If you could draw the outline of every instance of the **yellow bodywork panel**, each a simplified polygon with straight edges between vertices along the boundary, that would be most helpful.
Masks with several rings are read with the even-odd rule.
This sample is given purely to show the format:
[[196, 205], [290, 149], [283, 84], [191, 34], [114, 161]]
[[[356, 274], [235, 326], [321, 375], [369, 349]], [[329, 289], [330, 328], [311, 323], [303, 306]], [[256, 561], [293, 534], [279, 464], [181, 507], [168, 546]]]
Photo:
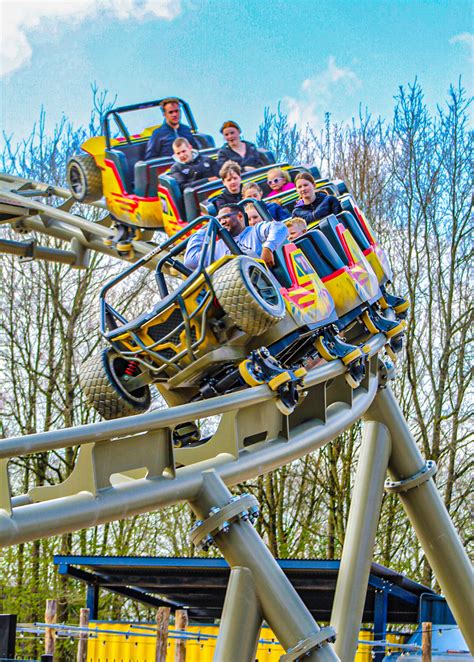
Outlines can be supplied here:
[[322, 280], [334, 301], [338, 317], [342, 317], [359, 306], [366, 302], [365, 292], [361, 289], [357, 281], [353, 279], [347, 267], [345, 267]]
[[[115, 163], [105, 154], [106, 142], [104, 136], [98, 136], [89, 139], [82, 145], [82, 149], [93, 157], [102, 174], [102, 187], [108, 210], [118, 220], [129, 225], [147, 229], [159, 228], [163, 226], [162, 211], [163, 202], [159, 198], [157, 190], [151, 197], [138, 196], [125, 190]], [[122, 140], [111, 139], [110, 143], [112, 147], [123, 144]], [[148, 131], [152, 132], [154, 127], [145, 130], [138, 138], [149, 137]], [[139, 142], [138, 139], [132, 142]]]
[[363, 253], [377, 277], [379, 284], [382, 285], [392, 280], [392, 271], [387, 257], [385, 252], [377, 242]]
[[[191, 318], [189, 322], [189, 332], [192, 344], [199, 341], [199, 345], [193, 350], [194, 356], [190, 353], [186, 353], [188, 346], [186, 326], [183, 322], [183, 315], [178, 301], [172, 301], [168, 307], [162, 310], [141, 325], [131, 331], [126, 330], [123, 334], [114, 337], [114, 342], [119, 342], [128, 350], [146, 355], [148, 350], [162, 354], [169, 360], [184, 351], [183, 357], [179, 359], [178, 364], [182, 368], [220, 345], [207, 323], [203, 324], [208, 318], [213, 316], [212, 303], [212, 292], [205, 280], [204, 274], [201, 274], [181, 295], [187, 315]], [[208, 267], [206, 271], [209, 275], [213, 273], [233, 257], [227, 254]], [[159, 368], [166, 363], [156, 357], [148, 355]], [[141, 349], [131, 336], [132, 332], [137, 336], [146, 349]], [[209, 316], [204, 314], [204, 308], [211, 308]]]
[[354, 266], [351, 267], [351, 271], [354, 277], [362, 288], [366, 290], [368, 299], [377, 296], [379, 289], [379, 282], [377, 277], [369, 263], [350, 231], [346, 229], [343, 233], [347, 246], [354, 261]]
[[298, 326], [320, 322], [327, 319], [333, 314], [335, 306], [330, 294], [302, 251], [298, 248], [286, 254], [290, 262], [289, 266], [293, 276], [292, 280], [298, 284], [288, 289], [281, 287], [281, 292], [285, 302], [286, 308]]

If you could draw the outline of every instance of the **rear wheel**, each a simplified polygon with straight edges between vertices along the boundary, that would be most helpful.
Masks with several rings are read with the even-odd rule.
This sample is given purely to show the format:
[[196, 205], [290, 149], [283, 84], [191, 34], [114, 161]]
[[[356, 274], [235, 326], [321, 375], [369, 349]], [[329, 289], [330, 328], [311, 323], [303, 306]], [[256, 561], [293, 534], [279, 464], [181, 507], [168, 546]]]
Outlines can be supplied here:
[[99, 354], [89, 358], [82, 366], [80, 378], [80, 384], [86, 398], [92, 407], [104, 418], [109, 420], [145, 412], [149, 408], [151, 401], [151, 395], [149, 386], [145, 385], [131, 392], [127, 388], [124, 378], [125, 372], [129, 362], [112, 349], [106, 348]]
[[78, 154], [70, 159], [67, 165], [67, 181], [73, 197], [80, 202], [87, 203], [99, 200], [102, 196], [102, 181], [101, 172], [95, 162], [93, 157], [88, 154]]
[[212, 285], [218, 302], [237, 327], [252, 336], [257, 336], [262, 334], [284, 317], [285, 311], [285, 305], [276, 283], [264, 266], [250, 257], [244, 256], [239, 256], [228, 262], [214, 273], [212, 277]]

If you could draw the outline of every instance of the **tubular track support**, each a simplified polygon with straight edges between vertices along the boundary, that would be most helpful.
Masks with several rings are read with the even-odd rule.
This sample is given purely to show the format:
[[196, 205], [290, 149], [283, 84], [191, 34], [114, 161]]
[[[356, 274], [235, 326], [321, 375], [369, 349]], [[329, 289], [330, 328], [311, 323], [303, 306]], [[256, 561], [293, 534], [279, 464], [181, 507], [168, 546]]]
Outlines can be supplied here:
[[[264, 619], [270, 626], [285, 650], [290, 651], [300, 648], [310, 662], [335, 661], [339, 659], [328, 645], [328, 636], [321, 631], [296, 591], [277, 563], [273, 556], [248, 519], [239, 518], [230, 523], [227, 530], [221, 530], [215, 533], [215, 543], [232, 569], [236, 567], [247, 568], [250, 573], [246, 580], [253, 579], [254, 595], [252, 602], [254, 612], [251, 624], [253, 633], [255, 632], [259, 616], [256, 603], [257, 598]], [[202, 520], [214, 516], [214, 510], [227, 508], [233, 496], [216, 472], [210, 471], [202, 474], [202, 487], [190, 504], [196, 515]], [[238, 655], [234, 658], [236, 662], [249, 659], [248, 654], [245, 658]], [[298, 659], [299, 655], [288, 657], [283, 655], [282, 659]], [[238, 628], [239, 622], [233, 620], [233, 627]], [[316, 637], [320, 632], [322, 637]]]
[[251, 571], [247, 568], [236, 566], [231, 569], [219, 630], [213, 662], [228, 662], [230, 650], [239, 655], [238, 662], [254, 662], [263, 619], [258, 599], [256, 595]]
[[472, 611], [474, 584], [471, 565], [458, 535], [432, 478], [434, 467], [425, 463], [390, 387], [379, 390], [372, 405], [364, 416], [364, 420], [375, 421], [384, 425], [390, 432], [392, 447], [388, 468], [392, 481], [387, 485], [396, 487], [403, 506], [456, 620], [472, 653], [474, 653], [474, 629], [472, 625]]
[[339, 634], [336, 641], [335, 649], [341, 660], [346, 661], [355, 659], [366, 596], [371, 563], [384, 492], [384, 485], [391, 448], [390, 433], [384, 424], [370, 421], [364, 424], [362, 441], [344, 542], [330, 622]]

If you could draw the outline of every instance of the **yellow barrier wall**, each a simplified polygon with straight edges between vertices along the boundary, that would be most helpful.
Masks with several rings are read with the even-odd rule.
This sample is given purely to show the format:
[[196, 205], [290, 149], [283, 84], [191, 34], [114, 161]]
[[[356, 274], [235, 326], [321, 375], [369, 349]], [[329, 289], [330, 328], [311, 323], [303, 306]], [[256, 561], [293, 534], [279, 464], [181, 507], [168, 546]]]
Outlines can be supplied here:
[[[88, 639], [87, 662], [155, 662], [156, 639], [149, 623], [141, 628], [140, 624], [104, 622], [97, 623], [91, 622], [89, 627], [108, 632], [100, 632], [96, 638]], [[198, 626], [194, 625], [187, 628], [186, 633], [194, 637], [186, 641], [186, 662], [212, 662], [219, 627], [215, 625], [208, 625]], [[269, 643], [260, 643], [257, 650], [256, 662], [279, 662], [280, 657], [284, 652], [283, 648], [275, 641], [275, 636], [269, 628], [262, 628], [260, 638]], [[372, 662], [371, 647], [360, 643], [355, 662]], [[175, 643], [173, 626], [169, 631], [167, 662], [174, 662]], [[359, 639], [373, 641], [373, 632], [366, 630], [361, 630]], [[387, 640], [397, 643], [403, 642], [403, 635], [397, 634], [387, 634]], [[211, 635], [211, 639], [206, 639], [206, 635]]]

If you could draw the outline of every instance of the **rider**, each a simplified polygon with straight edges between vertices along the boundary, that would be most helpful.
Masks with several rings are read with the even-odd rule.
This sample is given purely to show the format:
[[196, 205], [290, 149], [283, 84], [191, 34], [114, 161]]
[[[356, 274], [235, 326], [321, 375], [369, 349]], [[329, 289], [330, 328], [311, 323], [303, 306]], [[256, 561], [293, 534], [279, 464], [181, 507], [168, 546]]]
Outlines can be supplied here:
[[[280, 247], [285, 241], [289, 231], [283, 223], [263, 221], [253, 226], [245, 226], [244, 216], [238, 205], [234, 203], [224, 204], [220, 209], [217, 217], [222, 226], [229, 231], [235, 242], [244, 254], [262, 259], [268, 266], [274, 266], [274, 260], [273, 251]], [[192, 235], [188, 242], [184, 259], [185, 266], [194, 270], [198, 265], [207, 229], [205, 226]], [[223, 240], [218, 240], [215, 245], [214, 260], [218, 259], [224, 255], [232, 253]]]
[[226, 142], [218, 152], [218, 165], [222, 166], [226, 161], [231, 160], [237, 162], [244, 173], [266, 165], [267, 163], [266, 159], [253, 143], [241, 139], [241, 130], [238, 124], [233, 121], [225, 121], [220, 130]]
[[180, 101], [176, 98], [166, 98], [161, 103], [162, 112], [165, 120], [162, 125], [153, 131], [152, 135], [147, 144], [145, 156], [145, 160], [149, 160], [154, 158], [173, 155], [173, 150], [172, 143], [176, 138], [181, 137], [186, 138], [194, 149], [198, 149], [199, 147], [194, 138], [190, 128], [186, 125], [180, 123], [181, 115]]
[[289, 231], [288, 241], [293, 242], [297, 238], [301, 236], [307, 232], [307, 225], [304, 219], [299, 217], [292, 217], [285, 221], [285, 224]]
[[338, 199], [332, 195], [328, 195], [322, 191], [316, 191], [315, 186], [315, 180], [309, 172], [299, 172], [295, 178], [295, 184], [297, 192], [301, 200], [296, 205], [293, 211], [293, 215], [304, 219], [308, 225], [325, 217], [331, 214], [337, 214], [341, 212], [342, 208]]
[[193, 149], [189, 141], [185, 138], [177, 138], [172, 144], [174, 155], [175, 163], [167, 174], [175, 179], [182, 189], [189, 186], [197, 186], [206, 182], [217, 180], [217, 162], [209, 157], [201, 154], [197, 151]]
[[272, 217], [277, 221], [284, 221], [290, 217], [290, 215], [286, 209], [276, 202], [266, 201], [262, 201], [263, 191], [257, 182], [246, 182], [242, 188], [242, 198], [253, 198], [263, 203]]
[[212, 199], [212, 201], [218, 210], [225, 204], [232, 203], [236, 203], [242, 200], [242, 185], [241, 168], [239, 164], [230, 160], [224, 163], [220, 169], [219, 175], [222, 180], [224, 185], [224, 189], [219, 195]]

